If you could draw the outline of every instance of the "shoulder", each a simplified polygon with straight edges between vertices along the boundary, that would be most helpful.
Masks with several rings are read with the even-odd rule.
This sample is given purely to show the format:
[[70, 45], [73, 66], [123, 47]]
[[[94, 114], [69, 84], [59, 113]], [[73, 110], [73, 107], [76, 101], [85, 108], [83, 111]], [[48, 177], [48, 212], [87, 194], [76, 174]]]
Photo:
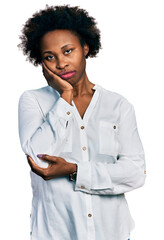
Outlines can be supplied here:
[[19, 109], [27, 109], [33, 108], [38, 109], [45, 114], [51, 109], [60, 96], [60, 94], [50, 86], [46, 86], [38, 89], [34, 89], [25, 91], [21, 94], [19, 101]]
[[59, 94], [56, 90], [49, 86], [46, 86], [41, 88], [35, 89], [27, 90], [22, 93], [20, 97], [20, 102], [23, 99], [28, 99], [32, 101], [36, 101], [49, 100], [49, 101], [54, 100], [59, 98]]
[[27, 90], [22, 93], [20, 97], [20, 99], [28, 97], [29, 98], [33, 98], [40, 99], [40, 98], [42, 99], [43, 97], [50, 98], [57, 98], [59, 97], [59, 93], [51, 87], [50, 86], [46, 86], [38, 89]]
[[101, 90], [102, 101], [104, 101], [104, 105], [106, 103], [107, 105], [107, 103], [116, 107], [116, 106], [122, 108], [122, 107], [125, 108], [132, 108], [133, 106], [131, 102], [125, 97], [119, 93], [112, 91], [111, 91], [100, 86], [98, 87], [102, 89]]

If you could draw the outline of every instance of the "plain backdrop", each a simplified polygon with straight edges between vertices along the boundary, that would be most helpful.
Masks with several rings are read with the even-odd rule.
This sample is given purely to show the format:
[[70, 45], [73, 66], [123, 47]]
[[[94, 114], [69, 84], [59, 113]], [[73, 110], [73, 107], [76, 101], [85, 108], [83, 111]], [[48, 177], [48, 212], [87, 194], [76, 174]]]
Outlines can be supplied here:
[[139, 132], [145, 150], [147, 167], [147, 177], [145, 186], [141, 188], [128, 193], [126, 195], [131, 213], [137, 225], [131, 234], [131, 240], [151, 240], [163, 238], [164, 197], [164, 160], [163, 156], [164, 117], [163, 111], [164, 107], [164, 87], [163, 87], [164, 75], [164, 2], [157, 0], [136, 0], [95, 1], [75, 0], [66, 1], [60, 0], [53, 0], [24, 1], [16, 0], [1, 2], [0, 27], [0, 74], [1, 78], [0, 109], [1, 113], [0, 124], [1, 147], [0, 196], [0, 214], [1, 224], [0, 238], [4, 240], [16, 239], [17, 240], [28, 240], [30, 230], [29, 226], [30, 220], [31, 200], [32, 196], [28, 164], [20, 145], [18, 133], [17, 112], [19, 97], [25, 90], [39, 88], [45, 86], [46, 82], [42, 75], [41, 67], [35, 67], [30, 63], [26, 61], [26, 57], [18, 50], [17, 45], [20, 42], [19, 37], [23, 25], [28, 18], [35, 12], [44, 8], [46, 4], [51, 5], [56, 5], [69, 4], [73, 6], [77, 5], [87, 10], [91, 16], [96, 18], [98, 26], [101, 30], [102, 40], [102, 49], [96, 58], [87, 60], [87, 71], [90, 81], [98, 84], [109, 90], [117, 92], [123, 95], [134, 105], [136, 113]]

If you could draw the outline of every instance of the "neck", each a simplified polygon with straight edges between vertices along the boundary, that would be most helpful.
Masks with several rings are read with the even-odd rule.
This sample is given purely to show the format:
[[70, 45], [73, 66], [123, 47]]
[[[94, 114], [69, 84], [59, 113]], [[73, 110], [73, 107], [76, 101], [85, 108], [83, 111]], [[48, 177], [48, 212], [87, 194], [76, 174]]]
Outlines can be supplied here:
[[83, 97], [85, 95], [90, 95], [90, 94], [92, 95], [93, 94], [93, 90], [92, 89], [94, 85], [94, 84], [90, 82], [88, 78], [86, 72], [83, 77], [73, 86], [73, 96], [74, 98], [79, 97]]

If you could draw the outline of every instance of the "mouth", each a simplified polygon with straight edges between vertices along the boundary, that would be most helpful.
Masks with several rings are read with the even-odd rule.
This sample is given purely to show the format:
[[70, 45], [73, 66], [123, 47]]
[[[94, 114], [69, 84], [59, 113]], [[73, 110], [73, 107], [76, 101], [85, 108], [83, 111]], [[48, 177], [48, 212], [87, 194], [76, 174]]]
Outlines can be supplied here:
[[69, 72], [64, 72], [60, 74], [60, 77], [64, 79], [68, 79], [72, 78], [75, 74], [75, 71], [71, 71]]

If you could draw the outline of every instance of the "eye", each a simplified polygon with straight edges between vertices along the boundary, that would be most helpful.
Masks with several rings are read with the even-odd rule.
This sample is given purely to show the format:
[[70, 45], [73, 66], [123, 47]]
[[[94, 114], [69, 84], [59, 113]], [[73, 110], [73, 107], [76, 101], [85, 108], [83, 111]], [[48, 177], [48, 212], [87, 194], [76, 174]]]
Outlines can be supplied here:
[[52, 55], [49, 55], [45, 57], [46, 60], [51, 61], [55, 59], [56, 58]]
[[64, 52], [66, 55], [67, 55], [71, 53], [73, 49], [69, 49]]

